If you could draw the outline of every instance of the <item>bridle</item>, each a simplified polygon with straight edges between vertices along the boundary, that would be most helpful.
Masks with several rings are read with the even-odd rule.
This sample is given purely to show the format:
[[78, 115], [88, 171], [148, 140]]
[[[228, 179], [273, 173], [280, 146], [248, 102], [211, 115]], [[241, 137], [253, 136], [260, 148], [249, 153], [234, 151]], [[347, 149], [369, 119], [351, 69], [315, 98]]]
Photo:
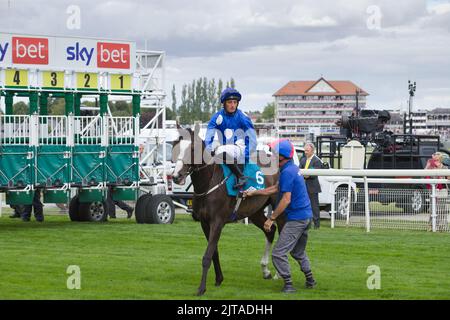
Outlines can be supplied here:
[[[194, 196], [198, 197], [202, 197], [207, 195], [215, 191], [216, 190], [221, 186], [230, 178], [231, 174], [228, 175], [228, 176], [224, 178], [221, 182], [213, 187], [207, 191], [202, 193], [195, 193], [195, 190], [194, 192]], [[195, 173], [199, 172], [207, 167], [213, 163], [207, 163], [199, 167], [194, 164], [191, 164], [187, 172], [186, 177], [191, 176], [195, 171]], [[177, 161], [179, 161], [183, 162], [182, 158], [177, 159]], [[214, 166], [213, 177], [214, 175], [216, 166], [215, 168]]]

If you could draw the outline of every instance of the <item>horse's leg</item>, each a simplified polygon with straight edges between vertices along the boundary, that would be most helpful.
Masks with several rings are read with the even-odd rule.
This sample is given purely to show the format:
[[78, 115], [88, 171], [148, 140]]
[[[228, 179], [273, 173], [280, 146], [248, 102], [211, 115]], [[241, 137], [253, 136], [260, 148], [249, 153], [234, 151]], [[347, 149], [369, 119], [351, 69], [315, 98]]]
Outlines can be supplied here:
[[[216, 278], [216, 282], [215, 284], [216, 286], [220, 286], [223, 281], [223, 276], [220, 264], [218, 249], [217, 247], [212, 258], [214, 266]], [[210, 228], [208, 223], [202, 221], [201, 225], [207, 241], [209, 240], [209, 236]]]
[[259, 228], [263, 231], [266, 237], [266, 242], [264, 252], [260, 262], [263, 274], [263, 279], [271, 279], [272, 277], [270, 269], [268, 267], [271, 247], [273, 242], [276, 231], [275, 227], [268, 232], [264, 230], [264, 224], [267, 219], [264, 214], [264, 208], [254, 214], [250, 217], [251, 221]]
[[197, 295], [203, 295], [206, 290], [206, 284], [207, 274], [210, 267], [212, 258], [214, 254], [217, 249], [217, 246], [224, 223], [216, 220], [210, 223], [210, 229], [207, 248], [203, 257], [202, 262], [202, 277], [200, 285], [198, 289]]

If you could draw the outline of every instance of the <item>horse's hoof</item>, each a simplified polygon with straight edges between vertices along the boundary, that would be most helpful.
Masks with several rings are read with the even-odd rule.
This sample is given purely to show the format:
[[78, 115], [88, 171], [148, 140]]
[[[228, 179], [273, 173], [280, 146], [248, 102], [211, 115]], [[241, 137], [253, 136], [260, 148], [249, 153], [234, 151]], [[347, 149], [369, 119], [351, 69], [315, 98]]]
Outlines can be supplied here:
[[206, 291], [206, 289], [198, 289], [197, 294], [197, 296], [202, 296]]
[[218, 287], [222, 284], [223, 280], [223, 279], [216, 281], [215, 286]]
[[270, 273], [266, 275], [263, 275], [263, 279], [267, 280], [271, 280], [272, 279], [272, 275]]

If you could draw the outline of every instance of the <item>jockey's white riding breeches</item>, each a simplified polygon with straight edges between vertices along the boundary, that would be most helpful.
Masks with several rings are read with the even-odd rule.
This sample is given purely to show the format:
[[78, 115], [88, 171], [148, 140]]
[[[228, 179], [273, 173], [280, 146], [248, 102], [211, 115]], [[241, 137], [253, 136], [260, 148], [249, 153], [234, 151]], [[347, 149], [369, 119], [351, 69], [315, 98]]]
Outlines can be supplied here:
[[238, 140], [234, 145], [229, 144], [225, 145], [218, 146], [215, 151], [215, 154], [218, 155], [224, 153], [226, 153], [228, 157], [226, 158], [231, 158], [236, 160], [241, 163], [241, 162], [244, 163], [245, 159], [245, 147], [246, 147], [242, 140]]

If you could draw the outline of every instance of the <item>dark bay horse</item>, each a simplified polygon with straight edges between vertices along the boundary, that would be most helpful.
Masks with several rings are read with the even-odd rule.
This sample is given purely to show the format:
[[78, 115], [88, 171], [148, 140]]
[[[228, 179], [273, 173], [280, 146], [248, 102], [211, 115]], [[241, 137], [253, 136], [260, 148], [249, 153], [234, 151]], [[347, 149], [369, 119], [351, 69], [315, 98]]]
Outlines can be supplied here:
[[[173, 176], [174, 182], [178, 184], [184, 184], [186, 176], [190, 175], [194, 187], [193, 206], [193, 219], [200, 221], [202, 229], [208, 242], [202, 261], [202, 276], [197, 295], [203, 295], [206, 290], [206, 284], [207, 274], [212, 261], [214, 265], [215, 275], [215, 285], [219, 287], [224, 278], [222, 272], [219, 259], [218, 244], [222, 230], [226, 223], [230, 222], [230, 217], [235, 207], [237, 201], [235, 197], [228, 196], [225, 183], [223, 170], [220, 164], [216, 164], [212, 158], [206, 161], [203, 156], [205, 148], [204, 141], [198, 137], [198, 127], [193, 131], [188, 129], [189, 133], [184, 135], [180, 134], [180, 139], [174, 143], [173, 160], [176, 164]], [[270, 204], [273, 208], [277, 197], [255, 196], [241, 201], [237, 214], [238, 220], [247, 217], [259, 228], [265, 233], [266, 243], [261, 265], [264, 279], [272, 279], [271, 273], [268, 267], [270, 251], [276, 231], [275, 226], [270, 232], [266, 232], [263, 227], [266, 220], [263, 209]], [[278, 171], [274, 172], [273, 165], [269, 171], [268, 161], [264, 161], [265, 165], [257, 161], [265, 177], [265, 183], [266, 187], [276, 184], [278, 179]], [[280, 231], [284, 223], [282, 217], [276, 220]], [[202, 153], [200, 161], [194, 161], [198, 152]], [[273, 161], [269, 163], [279, 163]]]

